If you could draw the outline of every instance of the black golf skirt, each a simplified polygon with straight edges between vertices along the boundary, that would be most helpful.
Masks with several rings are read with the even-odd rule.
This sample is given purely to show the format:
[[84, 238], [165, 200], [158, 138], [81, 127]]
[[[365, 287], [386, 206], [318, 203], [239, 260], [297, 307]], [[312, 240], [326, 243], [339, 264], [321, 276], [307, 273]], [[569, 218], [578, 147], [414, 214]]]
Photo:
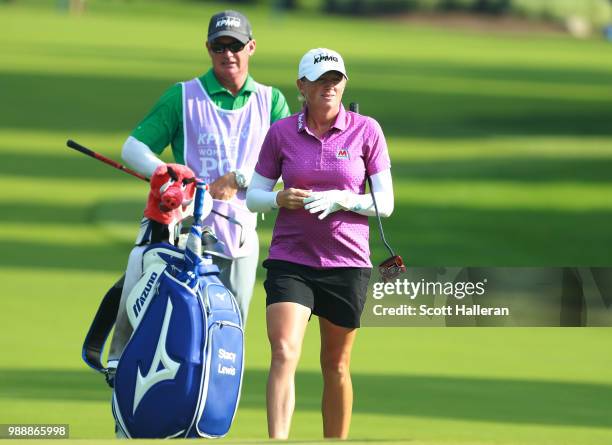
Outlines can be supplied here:
[[264, 285], [266, 292], [266, 306], [281, 302], [294, 302], [309, 308], [312, 314], [322, 317], [336, 325], [348, 328], [360, 328], [360, 319], [365, 303], [368, 285], [372, 268], [348, 267], [330, 268], [320, 269], [280, 260], [268, 260], [263, 261], [263, 266], [268, 270]]

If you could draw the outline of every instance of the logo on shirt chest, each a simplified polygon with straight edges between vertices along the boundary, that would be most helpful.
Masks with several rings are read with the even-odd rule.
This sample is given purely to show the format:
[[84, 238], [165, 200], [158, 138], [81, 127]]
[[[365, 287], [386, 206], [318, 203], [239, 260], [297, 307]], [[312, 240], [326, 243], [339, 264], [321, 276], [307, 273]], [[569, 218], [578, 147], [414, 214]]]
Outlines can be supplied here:
[[348, 149], [344, 148], [339, 148], [336, 154], [336, 158], [339, 159], [344, 159], [349, 160], [350, 158]]

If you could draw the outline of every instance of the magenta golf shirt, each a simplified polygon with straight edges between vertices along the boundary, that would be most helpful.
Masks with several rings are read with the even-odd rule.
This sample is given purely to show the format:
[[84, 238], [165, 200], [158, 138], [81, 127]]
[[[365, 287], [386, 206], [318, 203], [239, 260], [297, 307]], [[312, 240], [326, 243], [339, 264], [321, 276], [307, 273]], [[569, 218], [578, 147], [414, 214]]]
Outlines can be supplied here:
[[[266, 178], [277, 179], [282, 176], [285, 188], [297, 188], [315, 191], [346, 190], [360, 194], [365, 193], [366, 175], [370, 176], [390, 168], [390, 162], [385, 139], [380, 126], [373, 118], [346, 111], [342, 106], [333, 127], [320, 140], [306, 126], [306, 108], [299, 113], [278, 121], [270, 127], [261, 149], [255, 171]], [[291, 210], [281, 208], [277, 217], [269, 253], [269, 259], [277, 259], [319, 268], [342, 267], [371, 267], [369, 245], [368, 217], [349, 211], [341, 210], [330, 214], [323, 220], [303, 209]]]

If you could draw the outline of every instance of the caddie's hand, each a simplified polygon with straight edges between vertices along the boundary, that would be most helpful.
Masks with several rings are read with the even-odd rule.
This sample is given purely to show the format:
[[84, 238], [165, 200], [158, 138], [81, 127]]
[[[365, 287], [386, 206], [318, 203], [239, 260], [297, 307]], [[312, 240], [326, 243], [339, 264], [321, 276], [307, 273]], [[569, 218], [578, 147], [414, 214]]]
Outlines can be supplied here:
[[209, 185], [209, 192], [212, 198], [220, 200], [229, 200], [233, 198], [236, 194], [238, 190], [238, 185], [236, 181], [235, 175], [232, 171], [219, 178]]
[[303, 200], [305, 204], [304, 208], [312, 214], [322, 212], [318, 215], [318, 219], [322, 220], [330, 214], [341, 209], [348, 210], [352, 207], [350, 202], [352, 194], [347, 190], [328, 190], [330, 191], [317, 192], [313, 192], [310, 197]]
[[304, 207], [304, 199], [309, 197], [311, 194], [311, 190], [306, 190], [293, 188], [289, 188], [279, 192], [276, 197], [277, 204], [281, 207], [289, 209], [298, 209]]

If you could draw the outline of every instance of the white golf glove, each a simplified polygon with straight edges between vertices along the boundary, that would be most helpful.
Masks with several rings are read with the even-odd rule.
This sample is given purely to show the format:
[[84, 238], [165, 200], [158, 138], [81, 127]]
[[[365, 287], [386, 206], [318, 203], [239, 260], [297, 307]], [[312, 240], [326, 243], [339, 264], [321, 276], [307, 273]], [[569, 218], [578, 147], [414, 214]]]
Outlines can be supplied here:
[[318, 219], [322, 220], [331, 213], [340, 210], [349, 210], [352, 208], [353, 194], [347, 190], [328, 190], [330, 191], [318, 192], [313, 192], [310, 197], [304, 199], [305, 204], [304, 208], [312, 214], [322, 212], [318, 215]]

